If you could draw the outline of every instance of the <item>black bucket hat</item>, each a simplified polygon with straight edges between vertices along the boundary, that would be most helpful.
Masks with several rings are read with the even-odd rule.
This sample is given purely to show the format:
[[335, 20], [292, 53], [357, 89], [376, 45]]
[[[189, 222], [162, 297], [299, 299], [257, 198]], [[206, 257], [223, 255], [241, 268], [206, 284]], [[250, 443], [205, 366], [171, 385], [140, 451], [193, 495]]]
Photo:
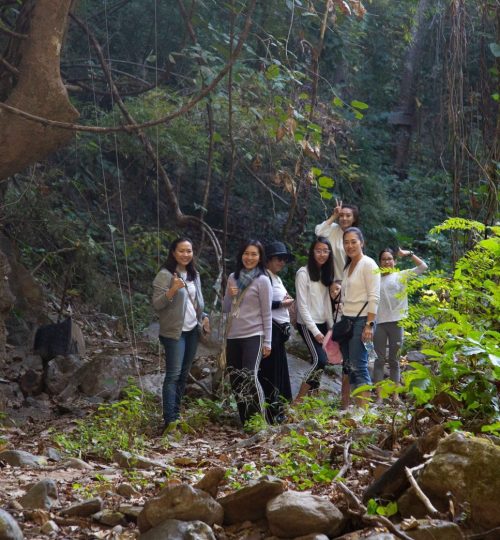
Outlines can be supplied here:
[[278, 256], [285, 257], [288, 263], [294, 260], [294, 256], [290, 252], [287, 247], [284, 243], [279, 241], [275, 241], [270, 243], [265, 246], [265, 252], [267, 260], [269, 260], [274, 256]]

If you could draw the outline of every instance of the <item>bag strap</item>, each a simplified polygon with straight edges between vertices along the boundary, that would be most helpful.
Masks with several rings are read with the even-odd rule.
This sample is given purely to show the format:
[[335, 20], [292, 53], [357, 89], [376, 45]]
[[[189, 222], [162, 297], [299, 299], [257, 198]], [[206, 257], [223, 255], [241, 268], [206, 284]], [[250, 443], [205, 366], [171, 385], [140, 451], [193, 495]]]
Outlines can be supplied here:
[[227, 340], [227, 336], [229, 333], [234, 313], [239, 307], [249, 287], [248, 285], [242, 292], [236, 301], [236, 302], [232, 303], [231, 307], [226, 324], [223, 341], [224, 345]]
[[361, 313], [367, 305], [368, 303], [368, 301], [366, 301], [358, 313], [356, 317], [356, 319], [359, 318]]
[[337, 301], [341, 295], [341, 292], [339, 292], [333, 300], [332, 298], [332, 302], [333, 304], [337, 303], [336, 304], [333, 316], [333, 321], [336, 321], [340, 307], [340, 302], [337, 302]]

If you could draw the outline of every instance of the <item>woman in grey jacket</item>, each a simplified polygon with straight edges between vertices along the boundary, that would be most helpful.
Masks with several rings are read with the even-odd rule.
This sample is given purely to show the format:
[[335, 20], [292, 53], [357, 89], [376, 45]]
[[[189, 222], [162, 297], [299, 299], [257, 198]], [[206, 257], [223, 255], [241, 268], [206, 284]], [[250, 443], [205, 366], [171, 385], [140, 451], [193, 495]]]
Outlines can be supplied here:
[[186, 238], [178, 238], [172, 242], [165, 264], [153, 281], [153, 306], [159, 317], [160, 327], [159, 338], [165, 350], [166, 367], [162, 393], [163, 403], [163, 413], [165, 428], [174, 427], [179, 417], [181, 400], [184, 393], [186, 382], [197, 347], [200, 330], [207, 333], [210, 331], [208, 316], [203, 312], [204, 303], [199, 275], [194, 265], [192, 241]]

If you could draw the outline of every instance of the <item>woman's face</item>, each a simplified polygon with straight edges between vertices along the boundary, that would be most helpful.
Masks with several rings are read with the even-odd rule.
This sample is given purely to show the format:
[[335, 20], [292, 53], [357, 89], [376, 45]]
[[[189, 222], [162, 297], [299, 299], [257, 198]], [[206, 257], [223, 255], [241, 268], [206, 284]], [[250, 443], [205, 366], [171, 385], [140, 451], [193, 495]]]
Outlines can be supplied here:
[[328, 245], [320, 242], [317, 242], [314, 247], [313, 254], [314, 260], [319, 267], [323, 266], [327, 261], [330, 254], [330, 250]]
[[267, 263], [267, 267], [272, 273], [277, 274], [281, 271], [282, 271], [285, 266], [287, 261], [285, 256], [273, 256]]
[[358, 258], [363, 255], [362, 249], [364, 244], [363, 243], [355, 232], [350, 232], [345, 234], [343, 240], [344, 249], [347, 256], [354, 260]]
[[184, 268], [193, 260], [193, 251], [191, 243], [187, 241], [182, 242], [178, 243], [173, 253], [175, 259], [178, 266]]
[[380, 267], [383, 268], [393, 269], [395, 266], [395, 261], [393, 255], [389, 252], [383, 252], [380, 258]]
[[334, 281], [330, 287], [330, 291], [331, 295], [335, 298], [336, 297], [340, 294], [341, 290], [341, 286], [339, 283], [335, 283]]
[[354, 217], [353, 210], [350, 208], [342, 208], [340, 212], [338, 220], [340, 226], [342, 230], [345, 230], [353, 225], [354, 221]]
[[242, 264], [246, 270], [252, 270], [257, 267], [260, 261], [260, 255], [259, 250], [256, 246], [250, 245], [245, 248], [242, 257]]

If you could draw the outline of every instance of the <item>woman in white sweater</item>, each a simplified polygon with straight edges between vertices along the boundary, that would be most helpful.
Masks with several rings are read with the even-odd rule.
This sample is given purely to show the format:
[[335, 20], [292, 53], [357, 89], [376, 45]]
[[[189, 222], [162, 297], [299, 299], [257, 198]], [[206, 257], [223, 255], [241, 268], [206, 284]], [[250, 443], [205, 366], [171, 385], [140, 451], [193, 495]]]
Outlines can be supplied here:
[[327, 362], [326, 354], [322, 347], [323, 340], [327, 332], [333, 325], [332, 307], [330, 297], [329, 288], [333, 280], [333, 258], [331, 245], [325, 237], [318, 237], [310, 246], [307, 265], [297, 271], [295, 283], [296, 287], [297, 319], [297, 328], [307, 347], [311, 356], [311, 367], [307, 372], [296, 399], [296, 402], [311, 391], [319, 388], [321, 375]]
[[387, 247], [379, 253], [379, 262], [381, 270], [381, 278], [380, 301], [377, 317], [377, 324], [374, 339], [374, 346], [377, 357], [374, 367], [374, 383], [382, 380], [384, 376], [384, 363], [388, 362], [390, 370], [390, 379], [399, 385], [400, 379], [400, 362], [399, 353], [403, 340], [403, 328], [399, 325], [400, 321], [406, 317], [408, 309], [407, 284], [408, 279], [425, 272], [429, 266], [411, 251], [398, 249], [397, 257], [411, 257], [412, 261], [416, 266], [410, 269], [399, 271], [395, 271], [395, 255], [393, 250]]
[[[344, 369], [348, 373], [351, 390], [363, 385], [372, 384], [368, 369], [368, 352], [364, 344], [373, 340], [374, 327], [380, 296], [380, 275], [378, 267], [375, 261], [363, 253], [364, 239], [361, 230], [355, 227], [345, 229], [343, 239], [347, 260], [342, 282], [343, 319], [351, 319], [353, 323], [353, 333], [351, 339], [340, 344], [344, 360]], [[369, 394], [365, 392], [359, 395], [358, 403], [363, 405]]]

